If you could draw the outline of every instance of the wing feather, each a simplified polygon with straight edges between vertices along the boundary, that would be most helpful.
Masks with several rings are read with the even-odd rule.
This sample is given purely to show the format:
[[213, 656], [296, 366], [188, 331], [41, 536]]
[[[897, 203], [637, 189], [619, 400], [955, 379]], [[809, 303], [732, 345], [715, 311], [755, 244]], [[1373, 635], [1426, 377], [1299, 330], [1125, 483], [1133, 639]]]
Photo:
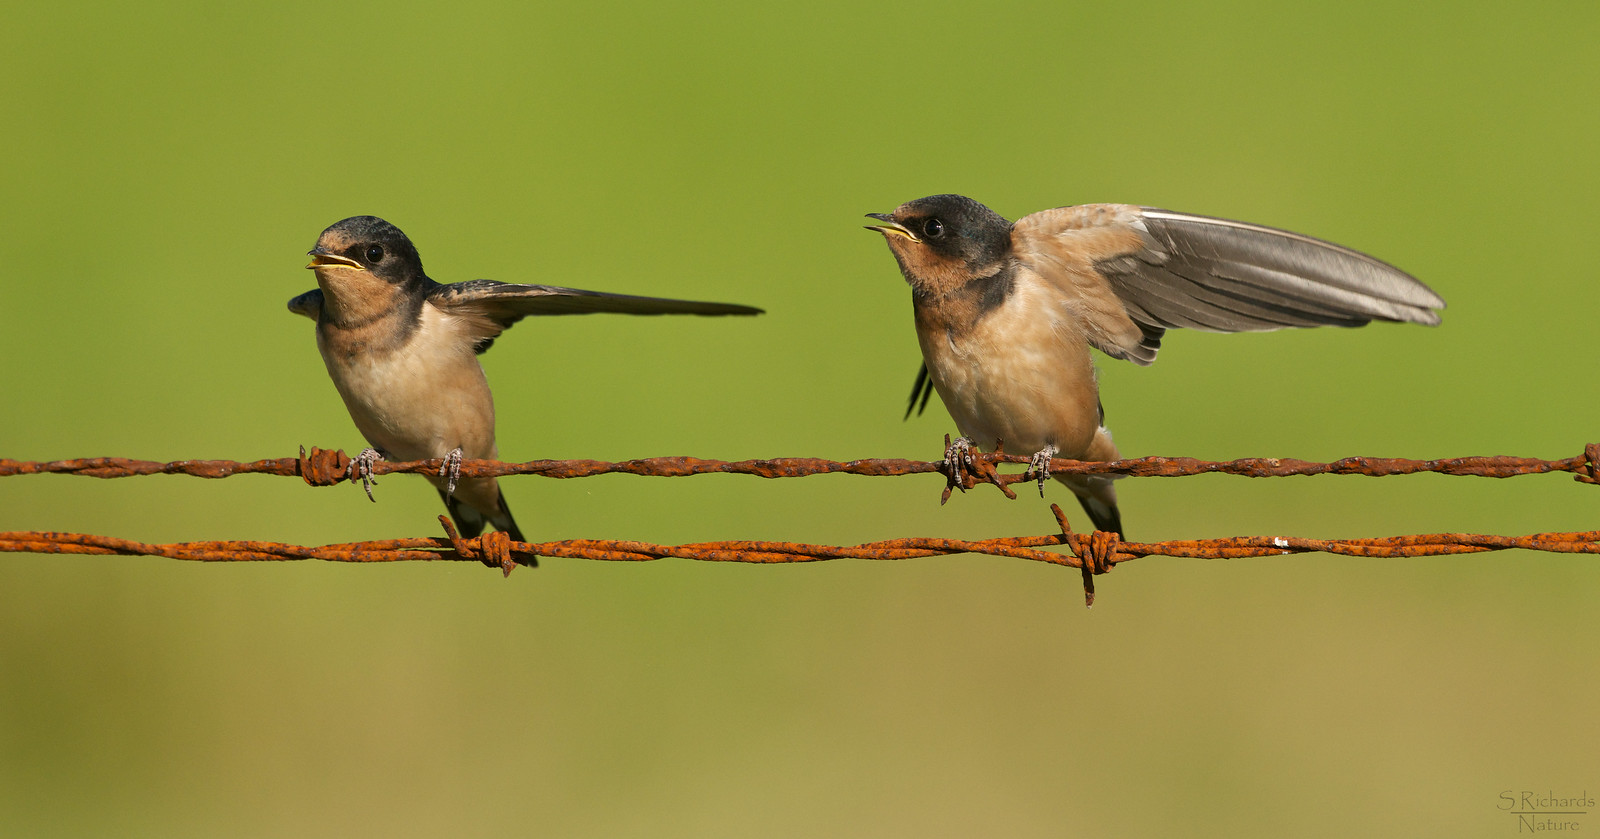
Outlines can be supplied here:
[[1086, 205], [1043, 211], [1018, 220], [1012, 232], [1016, 256], [1068, 294], [1087, 295], [1094, 301], [1113, 296], [1140, 333], [1129, 332], [1115, 315], [1101, 314], [1086, 330], [1095, 346], [1111, 355], [1146, 365], [1154, 360], [1164, 329], [1180, 327], [1219, 332], [1259, 331], [1323, 325], [1360, 326], [1375, 319], [1436, 325], [1445, 301], [1425, 285], [1396, 267], [1349, 248], [1292, 232], [1240, 222], [1129, 205]]
[[524, 317], [533, 316], [614, 313], [643, 315], [682, 314], [710, 316], [763, 314], [762, 309], [743, 305], [658, 298], [608, 293], [544, 285], [515, 284], [486, 280], [473, 281], [436, 286], [427, 293], [428, 302], [443, 311], [461, 318], [470, 325], [470, 332], [478, 339], [477, 352], [483, 352], [499, 334]]
[[288, 302], [288, 309], [293, 313], [307, 317], [314, 321], [319, 319], [324, 296], [320, 289], [313, 289], [295, 297]]

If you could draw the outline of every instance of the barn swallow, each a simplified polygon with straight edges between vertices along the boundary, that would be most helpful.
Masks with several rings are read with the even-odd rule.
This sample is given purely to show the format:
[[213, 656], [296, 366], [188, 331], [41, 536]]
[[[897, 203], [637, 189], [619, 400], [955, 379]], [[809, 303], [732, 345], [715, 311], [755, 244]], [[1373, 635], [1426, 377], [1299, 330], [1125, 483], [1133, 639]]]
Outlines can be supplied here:
[[[946, 453], [947, 467], [970, 465], [970, 446], [1034, 453], [1028, 469], [1043, 491], [1051, 457], [1104, 462], [1120, 458], [1106, 427], [1089, 347], [1142, 366], [1153, 363], [1165, 330], [1180, 327], [1216, 332], [1240, 332], [1323, 325], [1361, 326], [1375, 319], [1436, 325], [1445, 302], [1429, 288], [1401, 270], [1357, 251], [1299, 234], [1247, 223], [1124, 204], [1093, 204], [1044, 210], [1011, 222], [971, 198], [946, 194], [910, 201], [888, 214], [867, 214], [883, 224], [866, 227], [883, 234], [912, 291], [914, 318], [923, 360], [906, 413], [936, 389], [963, 436]], [[1111, 476], [1058, 475], [1079, 500], [1097, 529], [1123, 533]]]
[[370, 491], [370, 466], [377, 458], [407, 460], [446, 458], [445, 475], [433, 481], [463, 536], [479, 535], [487, 523], [524, 542], [494, 478], [458, 478], [461, 459], [497, 459], [493, 399], [478, 358], [502, 332], [526, 316], [603, 312], [637, 314], [756, 315], [763, 310], [747, 306], [621, 295], [542, 285], [514, 284], [482, 280], [441, 285], [427, 277], [414, 244], [399, 228], [375, 216], [356, 216], [326, 228], [309, 254], [319, 287], [291, 299], [287, 308], [316, 322], [316, 342], [325, 365], [358, 430], [371, 446], [356, 459], [357, 469]]

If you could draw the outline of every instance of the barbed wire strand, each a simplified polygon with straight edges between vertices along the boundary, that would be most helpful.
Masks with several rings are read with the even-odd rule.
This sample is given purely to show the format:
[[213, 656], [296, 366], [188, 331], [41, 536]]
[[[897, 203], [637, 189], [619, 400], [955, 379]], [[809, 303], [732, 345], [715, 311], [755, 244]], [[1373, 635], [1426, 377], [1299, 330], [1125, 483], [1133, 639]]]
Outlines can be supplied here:
[[[1009, 497], [1016, 497], [1008, 485], [1032, 478], [1026, 473], [999, 473], [998, 465], [1029, 463], [1028, 456], [973, 452], [971, 464], [954, 470], [945, 462], [896, 459], [862, 459], [843, 462], [816, 458], [785, 458], [726, 461], [688, 457], [657, 457], [615, 462], [588, 460], [538, 460], [518, 463], [489, 460], [462, 460], [460, 470], [462, 478], [531, 475], [567, 479], [618, 473], [666, 478], [718, 473], [745, 474], [770, 479], [841, 473], [881, 477], [941, 472], [947, 479], [946, 498], [951, 489], [968, 490], [981, 483], [993, 484]], [[1327, 463], [1284, 458], [1247, 458], [1228, 461], [1207, 461], [1184, 457], [1146, 457], [1104, 462], [1052, 459], [1052, 474], [1109, 474], [1133, 477], [1176, 477], [1206, 474], [1223, 474], [1250, 477], [1279, 477], [1326, 474], [1362, 475], [1376, 477], [1422, 473], [1499, 478], [1556, 472], [1572, 473], [1577, 481], [1600, 485], [1600, 444], [1588, 444], [1581, 455], [1557, 460], [1507, 456], [1461, 457], [1431, 460], [1353, 456]], [[160, 474], [179, 474], [212, 479], [242, 474], [297, 476], [314, 486], [333, 485], [353, 478], [352, 460], [342, 450], [301, 449], [299, 457], [242, 462], [223, 460], [187, 460], [160, 462], [108, 457], [41, 462], [0, 459], [0, 477], [36, 474], [63, 474], [107, 478]], [[438, 478], [442, 459], [398, 462], [378, 461], [371, 465], [371, 476], [414, 472]]]
[[[213, 541], [155, 544], [88, 534], [28, 531], [0, 532], [0, 551], [62, 554], [145, 555], [192, 561], [287, 561], [312, 559], [341, 562], [476, 561], [510, 574], [515, 565], [531, 563], [540, 556], [610, 561], [651, 561], [669, 557], [712, 562], [791, 563], [839, 559], [896, 560], [969, 553], [1025, 559], [1081, 569], [1087, 606], [1094, 604], [1094, 578], [1121, 563], [1149, 555], [1210, 560], [1287, 555], [1315, 552], [1371, 558], [1440, 556], [1517, 549], [1558, 553], [1600, 554], [1600, 531], [1531, 534], [1519, 537], [1450, 533], [1338, 540], [1266, 536], [1167, 541], [1150, 543], [1124, 542], [1110, 532], [1074, 533], [1059, 505], [1051, 504], [1059, 534], [969, 540], [913, 537], [842, 546], [744, 540], [707, 542], [670, 546], [627, 540], [576, 539], [541, 543], [516, 542], [497, 530], [462, 539], [447, 516], [439, 516], [447, 537], [423, 537], [336, 544], [316, 547], [261, 541]], [[1065, 545], [1070, 554], [1038, 549]]]

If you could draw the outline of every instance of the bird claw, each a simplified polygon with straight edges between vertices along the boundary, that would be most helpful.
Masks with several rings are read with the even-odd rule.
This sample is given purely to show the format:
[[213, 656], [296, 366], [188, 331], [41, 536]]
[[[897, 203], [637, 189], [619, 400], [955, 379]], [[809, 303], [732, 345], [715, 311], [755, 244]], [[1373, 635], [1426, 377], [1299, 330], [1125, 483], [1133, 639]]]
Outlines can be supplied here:
[[363, 487], [370, 501], [376, 502], [371, 489], [377, 482], [371, 468], [377, 461], [387, 459], [386, 455], [371, 447], [367, 447], [349, 462], [348, 477], [352, 482], [359, 480]]
[[442, 458], [441, 474], [446, 480], [446, 491], [447, 495], [453, 496], [459, 481], [463, 454], [461, 447], [457, 447]]
[[[968, 477], [975, 468], [972, 456], [973, 442], [970, 438], [963, 436], [947, 443], [943, 463], [951, 487], [961, 488], [964, 493]], [[966, 475], [962, 474], [965, 468]]]
[[1041, 499], [1044, 496], [1044, 487], [1051, 474], [1050, 469], [1050, 463], [1059, 450], [1053, 444], [1048, 446], [1032, 455], [1025, 475], [1031, 475], [1036, 478]]
[[[993, 483], [1007, 498], [1015, 500], [1016, 496], [996, 469], [993, 459], [979, 455], [971, 438], [965, 436], [952, 440], [946, 435], [946, 450], [940, 469], [947, 478], [947, 484], [941, 495], [941, 505], [947, 502], [956, 488], [964, 492], [982, 483]], [[1003, 442], [997, 439], [991, 454], [997, 459], [1004, 459]]]

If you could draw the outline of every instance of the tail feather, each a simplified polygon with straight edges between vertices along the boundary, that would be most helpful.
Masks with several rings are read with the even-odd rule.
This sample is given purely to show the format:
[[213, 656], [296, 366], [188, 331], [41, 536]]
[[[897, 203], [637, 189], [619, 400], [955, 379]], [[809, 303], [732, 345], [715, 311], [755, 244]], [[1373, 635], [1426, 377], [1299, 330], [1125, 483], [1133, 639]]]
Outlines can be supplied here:
[[1116, 533], [1119, 539], [1124, 537], [1123, 529], [1119, 510], [1114, 500], [1109, 504], [1099, 498], [1087, 495], [1078, 495], [1078, 500], [1097, 530], [1107, 531]]
[[1055, 479], [1071, 489], [1091, 521], [1095, 529], [1117, 533], [1120, 539], [1125, 536], [1118, 507], [1113, 478], [1102, 475], [1078, 475], [1060, 474]]
[[[466, 538], [472, 538], [481, 534], [486, 525], [493, 525], [496, 529], [507, 533], [513, 541], [527, 542], [506, 505], [503, 493], [497, 496], [497, 509], [487, 517], [477, 508], [452, 496], [447, 495], [441, 488], [440, 494], [461, 535]], [[527, 564], [533, 567], [537, 566], [537, 561], [531, 561]]]
[[[490, 521], [497, 529], [507, 533], [513, 541], [527, 542], [513, 518], [505, 501], [504, 495], [500, 494], [498, 501], [498, 508], [495, 514], [491, 517]], [[531, 563], [536, 566], [536, 562]]]
[[[1057, 476], [1058, 480], [1072, 490], [1097, 530], [1115, 532], [1120, 539], [1125, 537], [1118, 507], [1114, 483], [1115, 475], [1075, 475], [1063, 474]], [[1079, 459], [1091, 461], [1112, 461], [1121, 458], [1108, 432], [1102, 425], [1097, 432], [1088, 449]]]

